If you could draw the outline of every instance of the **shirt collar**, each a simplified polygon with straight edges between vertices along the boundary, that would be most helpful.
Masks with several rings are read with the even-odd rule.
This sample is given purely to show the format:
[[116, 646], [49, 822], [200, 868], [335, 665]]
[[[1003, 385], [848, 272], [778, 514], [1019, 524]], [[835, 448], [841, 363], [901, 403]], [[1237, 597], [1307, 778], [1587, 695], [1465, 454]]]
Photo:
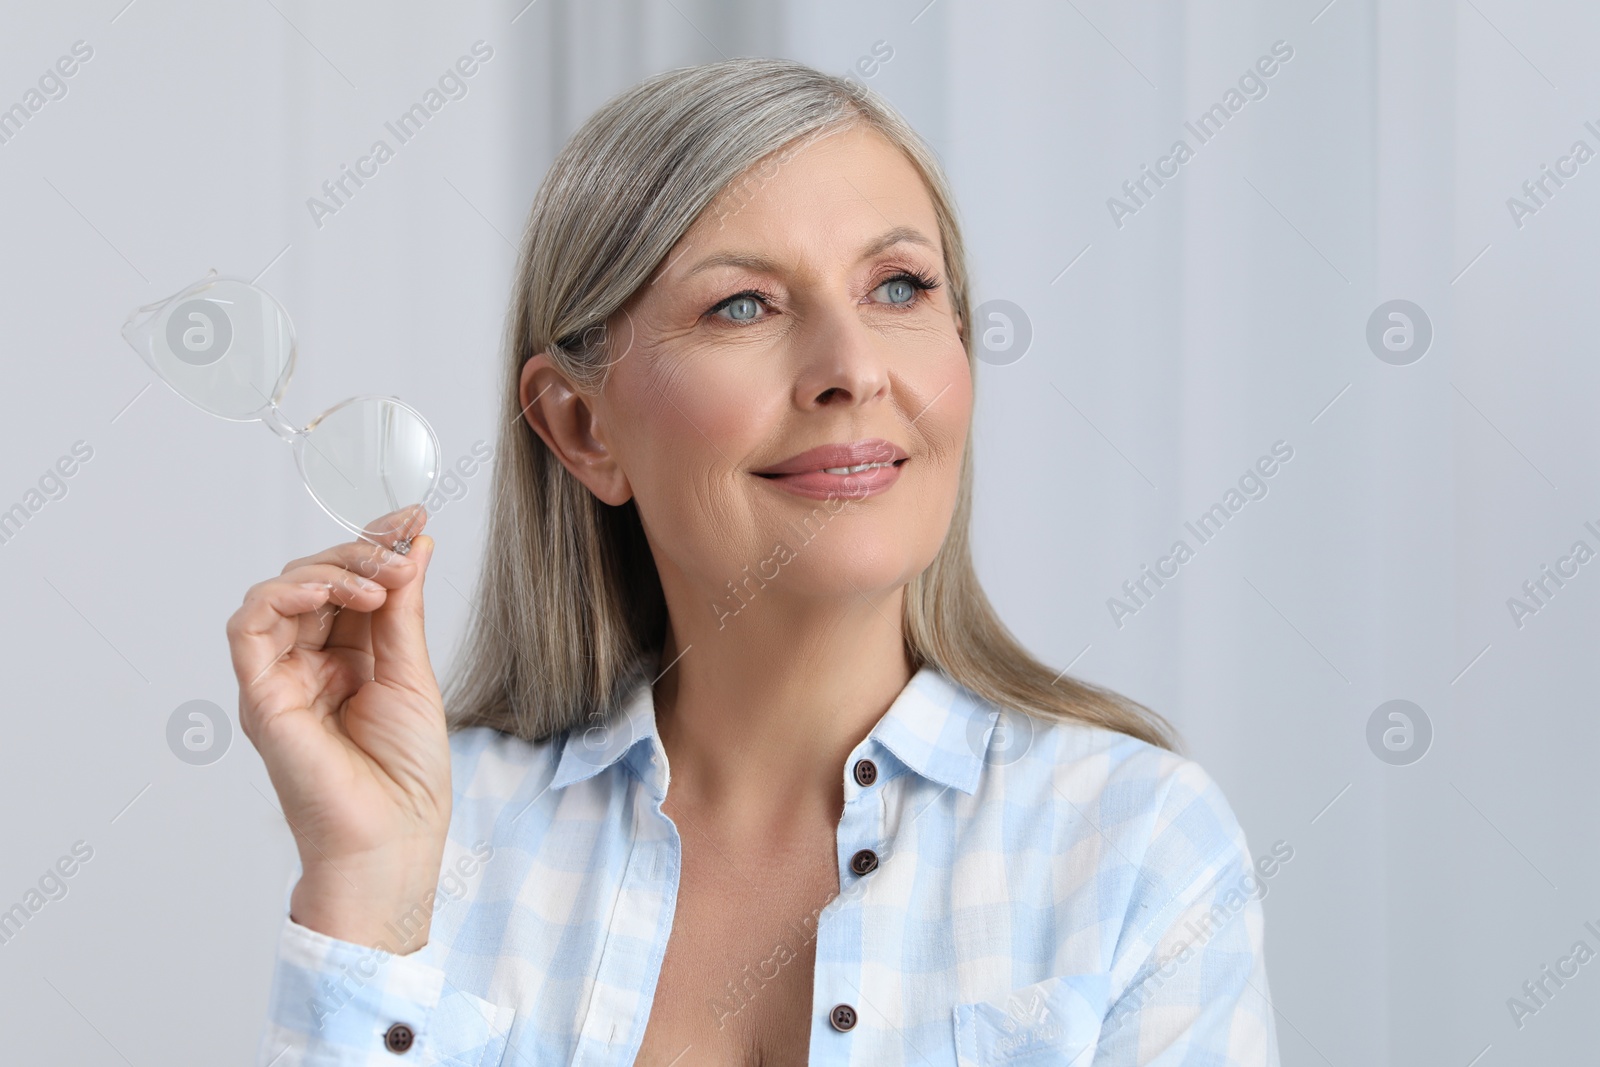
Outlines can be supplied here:
[[[646, 781], [652, 781], [651, 772], [640, 769], [638, 753], [642, 753], [644, 768], [651, 768], [651, 757], [657, 758], [656, 768], [665, 768], [665, 754], [657, 733], [652, 688], [648, 681], [641, 680], [612, 715], [604, 720], [576, 725], [567, 729], [556, 773], [548, 787], [553, 790], [589, 778], [626, 757]], [[657, 791], [664, 797], [664, 787]]]
[[912, 771], [933, 782], [971, 795], [976, 791], [996, 717], [994, 708], [975, 694], [953, 681], [931, 664], [920, 667], [849, 761], [866, 756], [865, 746], [879, 745]]
[[[847, 759], [846, 772], [859, 759], [885, 753], [928, 780], [970, 794], [976, 791], [996, 717], [995, 708], [930, 665], [918, 669], [872, 730]], [[666, 755], [657, 731], [652, 687], [642, 680], [609, 719], [567, 730], [557, 768], [549, 788], [558, 789], [593, 776], [623, 760], [661, 797], [666, 793]]]

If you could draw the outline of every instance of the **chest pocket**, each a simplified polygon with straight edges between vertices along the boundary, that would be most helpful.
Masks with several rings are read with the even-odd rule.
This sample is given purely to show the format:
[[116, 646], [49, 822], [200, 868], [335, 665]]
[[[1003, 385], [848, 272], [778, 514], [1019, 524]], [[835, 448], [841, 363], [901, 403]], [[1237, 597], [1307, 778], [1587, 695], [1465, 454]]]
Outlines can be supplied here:
[[1045, 1067], [1090, 1067], [1109, 1000], [1109, 975], [1103, 972], [1055, 977], [1011, 991], [1001, 999], [955, 1005], [954, 1024], [959, 1067]]

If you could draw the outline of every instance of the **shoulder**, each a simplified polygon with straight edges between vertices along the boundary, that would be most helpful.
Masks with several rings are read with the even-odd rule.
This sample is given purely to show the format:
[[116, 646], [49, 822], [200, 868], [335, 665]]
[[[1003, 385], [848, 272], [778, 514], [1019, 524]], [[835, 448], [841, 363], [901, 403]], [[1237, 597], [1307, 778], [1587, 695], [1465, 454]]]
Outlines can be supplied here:
[[[1148, 957], [1168, 929], [1191, 909], [1237, 888], [1241, 899], [1258, 900], [1278, 866], [1292, 858], [1293, 849], [1280, 841], [1260, 864], [1252, 863], [1244, 831], [1221, 787], [1199, 762], [1144, 741], [1092, 724], [1008, 709], [998, 715], [1014, 731], [1002, 749], [988, 748], [975, 806], [998, 805], [1002, 810], [996, 824], [1007, 826], [1007, 853], [1015, 863], [1028, 864], [1027, 855], [1047, 855], [1053, 900], [1101, 917], [1098, 929], [1103, 966], [1123, 980]], [[992, 714], [996, 707], [969, 693], [983, 714]]]
[[1202, 863], [1218, 854], [1243, 845], [1243, 831], [1220, 786], [1199, 762], [1152, 744], [1105, 728], [1079, 723], [1050, 724], [1055, 744], [1045, 744], [1040, 754], [1048, 759], [1049, 771], [1057, 787], [1070, 796], [1092, 797], [1102, 818], [1103, 831], [1127, 824], [1131, 835], [1151, 843], [1166, 842], [1167, 861]]
[[453, 823], [483, 822], [491, 826], [501, 810], [514, 802], [528, 803], [542, 791], [553, 777], [560, 758], [564, 735], [559, 733], [543, 741], [530, 741], [488, 726], [470, 726], [453, 731], [449, 738], [452, 765]]
[[1088, 723], [998, 707], [963, 689], [982, 715], [994, 715], [1011, 730], [1011, 736], [992, 739], [985, 754], [982, 790], [1011, 807], [1021, 806], [1043, 816], [1036, 825], [1051, 838], [1038, 844], [1057, 855], [1074, 854], [1099, 868], [1126, 867], [1130, 902], [1146, 906], [1160, 899], [1174, 899], [1247, 855], [1244, 831], [1220, 786], [1197, 761], [1127, 735]]

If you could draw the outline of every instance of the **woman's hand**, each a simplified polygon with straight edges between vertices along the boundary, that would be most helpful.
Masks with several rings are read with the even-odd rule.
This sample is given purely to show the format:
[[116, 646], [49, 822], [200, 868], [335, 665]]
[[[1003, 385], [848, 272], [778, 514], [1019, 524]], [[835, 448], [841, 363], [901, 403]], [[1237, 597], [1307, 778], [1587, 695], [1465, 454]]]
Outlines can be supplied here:
[[[226, 627], [239, 686], [241, 729], [260, 752], [300, 851], [302, 875], [290, 898], [293, 921], [329, 936], [404, 954], [426, 943], [451, 809], [450, 753], [442, 700], [425, 645], [422, 583], [435, 545], [430, 537], [417, 537], [405, 557], [363, 541], [348, 542], [286, 565], [280, 575], [252, 586]], [[418, 507], [409, 532], [419, 531], [427, 516]]]

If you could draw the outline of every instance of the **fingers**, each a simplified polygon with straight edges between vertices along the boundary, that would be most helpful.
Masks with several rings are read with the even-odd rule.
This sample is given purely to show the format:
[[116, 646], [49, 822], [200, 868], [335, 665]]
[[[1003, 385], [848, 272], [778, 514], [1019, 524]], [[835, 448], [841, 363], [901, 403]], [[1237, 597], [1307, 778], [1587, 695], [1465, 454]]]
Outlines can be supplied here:
[[330, 649], [341, 648], [356, 650], [370, 657], [371, 653], [370, 624], [370, 614], [364, 611], [356, 610], [344, 611], [339, 604], [330, 603], [329, 607], [318, 613], [322, 617], [316, 621], [318, 639], [324, 642], [322, 647]]
[[282, 575], [257, 584], [248, 590], [241, 606], [229, 620], [227, 630], [240, 685], [248, 688], [287, 651], [296, 646], [324, 648], [332, 633], [333, 608], [351, 607], [360, 612], [370, 612], [385, 601], [389, 587], [404, 584], [417, 569], [417, 564], [390, 552], [391, 559], [366, 567], [377, 576], [370, 579], [336, 563], [313, 563], [286, 569]]
[[282, 573], [286, 575], [293, 570], [316, 564], [333, 564], [344, 568], [362, 577], [388, 585], [379, 574], [384, 568], [392, 568], [395, 573], [409, 574], [408, 568], [414, 565], [408, 556], [395, 553], [381, 546], [361, 541], [352, 541], [336, 545], [310, 556], [292, 560], [285, 565]]
[[423, 636], [421, 577], [435, 546], [431, 538], [416, 536], [428, 519], [425, 510], [418, 508], [397, 512], [392, 525], [411, 539], [411, 551], [405, 556], [363, 539], [344, 543], [287, 563], [279, 576], [253, 585], [227, 625], [231, 654], [242, 690], [246, 692], [292, 648], [345, 647], [375, 656], [374, 675], [423, 693], [436, 688]]
[[413, 539], [421, 532], [428, 518], [426, 507], [420, 503], [404, 507], [380, 517], [367, 525], [361, 534], [363, 538], [396, 550], [403, 554], [408, 552]]
[[370, 629], [375, 679], [425, 693], [437, 688], [426, 646], [423, 605], [423, 588], [426, 572], [434, 551], [434, 539], [425, 535], [416, 538], [406, 559], [415, 563], [415, 569], [403, 583], [393, 586], [380, 605], [371, 611]]
[[322, 649], [342, 647], [370, 652], [370, 647], [362, 642], [366, 631], [352, 632], [351, 623], [366, 619], [365, 614], [357, 611], [343, 612], [341, 603], [333, 596], [331, 587], [328, 600], [313, 611], [300, 615], [295, 645], [308, 649]]
[[[367, 612], [379, 602], [387, 590], [383, 584], [332, 564], [312, 564], [284, 573], [278, 580], [321, 583], [330, 587], [326, 603], [299, 618], [297, 643], [300, 647], [319, 649], [343, 647], [371, 654]], [[407, 573], [407, 568], [395, 566], [387, 570], [366, 568], [381, 576], [387, 574], [392, 581]], [[346, 605], [353, 606], [354, 610], [344, 611]]]
[[[306, 575], [301, 580], [332, 581], [339, 590], [353, 596], [361, 592], [358, 577], [389, 589], [415, 571], [416, 565], [408, 556], [399, 555], [381, 547], [357, 541], [342, 544], [286, 565], [282, 578], [287, 579], [291, 573]], [[307, 647], [345, 647], [371, 653], [369, 620], [366, 613], [380, 602], [370, 599], [353, 601], [347, 597], [333, 596], [325, 607], [302, 619], [298, 642]], [[330, 565], [341, 570], [330, 577], [315, 577], [306, 568]], [[352, 602], [358, 610], [344, 613], [338, 609]]]
[[246, 695], [265, 672], [296, 644], [301, 615], [314, 611], [326, 603], [332, 594], [332, 583], [327, 581], [299, 582], [274, 580], [251, 587], [242, 604], [229, 619], [226, 628], [233, 665], [242, 691]]
[[406, 557], [396, 557], [373, 569], [374, 577], [368, 577], [335, 563], [316, 563], [299, 566], [261, 584], [256, 589], [279, 584], [319, 584], [327, 587], [329, 607], [350, 607], [358, 611], [371, 612], [383, 603], [391, 590], [404, 586], [417, 570], [417, 565]]

